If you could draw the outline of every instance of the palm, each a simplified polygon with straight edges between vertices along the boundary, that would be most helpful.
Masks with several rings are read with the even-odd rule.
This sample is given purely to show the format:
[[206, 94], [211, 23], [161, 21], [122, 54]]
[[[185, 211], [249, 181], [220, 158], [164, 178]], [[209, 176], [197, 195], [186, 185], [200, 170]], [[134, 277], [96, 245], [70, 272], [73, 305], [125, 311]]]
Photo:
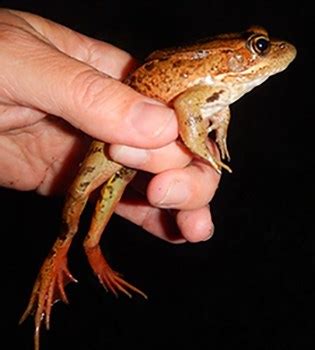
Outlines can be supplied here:
[[82, 156], [88, 144], [88, 137], [71, 126], [58, 117], [50, 116], [45, 113], [27, 108], [14, 106], [5, 110], [7, 124], [7, 130], [3, 130], [0, 135], [0, 142], [2, 146], [0, 149], [0, 158], [9, 166], [3, 167], [5, 173], [3, 177], [3, 182], [7, 181], [4, 185], [23, 190], [36, 190], [40, 193], [47, 194], [64, 191], [76, 170]]

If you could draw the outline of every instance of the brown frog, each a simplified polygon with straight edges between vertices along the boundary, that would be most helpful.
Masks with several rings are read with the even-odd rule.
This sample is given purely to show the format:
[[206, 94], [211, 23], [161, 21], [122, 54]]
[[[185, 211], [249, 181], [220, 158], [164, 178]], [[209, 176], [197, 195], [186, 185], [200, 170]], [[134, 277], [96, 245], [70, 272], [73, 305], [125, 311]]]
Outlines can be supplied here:
[[[213, 131], [222, 159], [230, 159], [226, 140], [230, 114], [229, 105], [273, 75], [284, 70], [295, 57], [296, 53], [294, 46], [282, 40], [270, 39], [266, 30], [260, 27], [251, 27], [246, 32], [220, 35], [205, 41], [190, 46], [153, 52], [142, 66], [137, 69], [126, 79], [125, 83], [144, 95], [162, 101], [175, 109], [177, 115], [181, 140], [193, 154], [208, 163], [220, 174], [222, 168], [231, 171], [228, 166], [211, 153], [207, 145], [208, 134]], [[107, 145], [99, 141], [93, 141], [73, 183], [68, 191], [62, 216], [62, 229], [50, 253], [44, 262], [35, 283], [29, 303], [22, 317], [21, 323], [31, 312], [35, 312], [35, 350], [39, 350], [39, 337], [41, 322], [45, 320], [46, 328], [49, 328], [52, 305], [58, 299], [68, 302], [64, 287], [68, 282], [76, 281], [69, 271], [67, 265], [67, 254], [73, 238], [77, 231], [81, 214], [92, 191], [101, 187], [100, 196], [96, 206], [89, 231], [84, 242], [84, 247], [89, 263], [102, 285], [116, 295], [121, 292], [129, 296], [134, 292], [146, 297], [144, 293], [124, 280], [120, 275], [111, 269], [102, 254], [99, 244], [103, 231], [123, 193], [125, 188], [135, 175], [136, 171], [110, 160], [107, 155]]]

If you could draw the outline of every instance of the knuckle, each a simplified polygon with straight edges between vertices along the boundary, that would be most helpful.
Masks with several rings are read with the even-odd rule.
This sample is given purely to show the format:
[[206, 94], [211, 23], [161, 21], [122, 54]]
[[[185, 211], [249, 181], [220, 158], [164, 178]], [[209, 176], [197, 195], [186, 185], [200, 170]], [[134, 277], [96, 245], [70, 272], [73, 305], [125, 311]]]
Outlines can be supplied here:
[[112, 80], [106, 75], [94, 70], [90, 68], [86, 68], [75, 75], [70, 83], [70, 87], [69, 91], [71, 91], [73, 103], [80, 106], [83, 110], [93, 108], [94, 111], [97, 106], [102, 106], [107, 105], [107, 101], [110, 100], [112, 95], [116, 93], [117, 88], [112, 84]]
[[99, 80], [99, 76], [89, 69], [85, 69], [75, 73], [74, 77], [70, 80], [70, 91], [72, 92], [73, 96], [72, 96], [75, 103], [84, 106], [89, 106], [95, 103], [96, 100], [99, 100], [100, 97], [104, 88], [104, 82]]
[[0, 40], [3, 46], [4, 45], [10, 45], [15, 44], [17, 40], [22, 38], [26, 36], [26, 34], [24, 30], [19, 28], [3, 22], [0, 22]]

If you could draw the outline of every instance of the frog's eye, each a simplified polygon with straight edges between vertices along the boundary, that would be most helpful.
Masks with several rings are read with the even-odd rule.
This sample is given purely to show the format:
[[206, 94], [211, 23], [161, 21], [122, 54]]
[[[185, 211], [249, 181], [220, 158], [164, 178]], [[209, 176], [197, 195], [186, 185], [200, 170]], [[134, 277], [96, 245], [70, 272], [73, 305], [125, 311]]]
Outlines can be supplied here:
[[258, 53], [256, 54], [262, 55], [266, 54], [269, 50], [270, 46], [270, 42], [268, 38], [264, 36], [260, 35], [256, 35], [249, 38], [247, 43], [248, 47], [253, 53]]

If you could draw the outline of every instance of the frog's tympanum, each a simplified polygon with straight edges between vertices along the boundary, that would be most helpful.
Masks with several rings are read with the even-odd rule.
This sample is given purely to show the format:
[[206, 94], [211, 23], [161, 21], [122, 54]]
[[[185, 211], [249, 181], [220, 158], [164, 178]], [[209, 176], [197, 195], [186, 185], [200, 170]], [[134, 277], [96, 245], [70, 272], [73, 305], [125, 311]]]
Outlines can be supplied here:
[[[152, 52], [143, 65], [130, 74], [125, 83], [140, 93], [163, 102], [175, 109], [178, 120], [180, 139], [192, 154], [208, 163], [220, 174], [222, 167], [230, 172], [230, 168], [207, 148], [208, 133], [215, 132], [215, 140], [223, 160], [230, 158], [227, 146], [227, 131], [230, 118], [229, 105], [257, 86], [264, 82], [268, 77], [284, 70], [294, 58], [296, 54], [295, 47], [285, 41], [269, 38], [268, 33], [262, 27], [252, 27], [246, 32], [220, 35], [190, 46]], [[90, 228], [84, 242], [84, 248], [91, 268], [103, 286], [115, 294], [121, 292], [129, 296], [134, 292], [146, 297], [144, 293], [124, 280], [120, 275], [111, 269], [102, 254], [99, 244], [103, 231], [123, 193], [125, 188], [135, 175], [136, 171], [110, 160], [106, 154], [106, 145], [99, 141], [93, 141], [73, 183], [68, 191], [63, 211], [61, 232], [42, 266], [35, 283], [29, 303], [22, 317], [21, 322], [31, 313], [35, 313], [35, 350], [39, 350], [39, 336], [42, 319], [49, 329], [52, 306], [58, 299], [68, 302], [64, 287], [68, 282], [76, 281], [67, 268], [67, 254], [73, 238], [77, 231], [80, 217], [92, 191], [100, 187], [100, 197], [96, 205]]]

